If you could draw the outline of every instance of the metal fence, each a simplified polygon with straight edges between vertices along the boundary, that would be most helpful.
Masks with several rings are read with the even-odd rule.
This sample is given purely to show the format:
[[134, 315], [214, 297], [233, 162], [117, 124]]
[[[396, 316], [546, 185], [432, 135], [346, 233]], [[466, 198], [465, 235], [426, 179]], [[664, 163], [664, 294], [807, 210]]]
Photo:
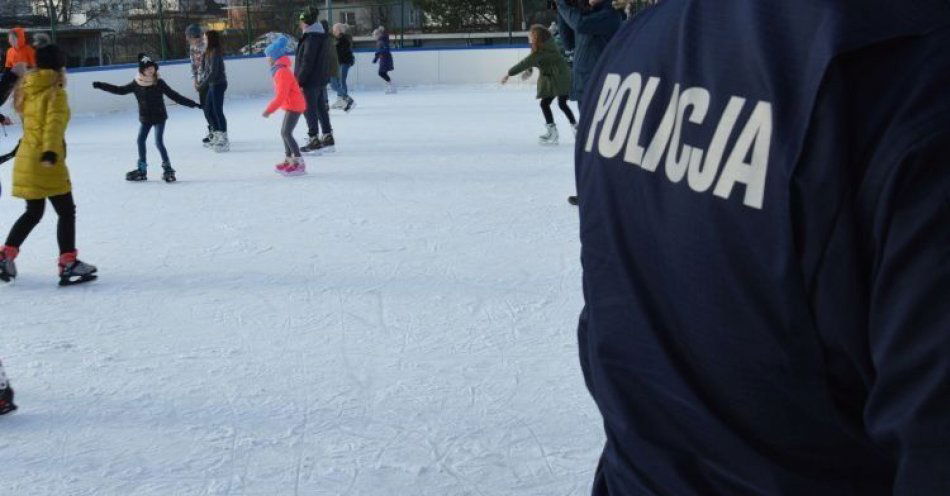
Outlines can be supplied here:
[[[14, 13], [30, 31], [46, 31], [63, 44], [67, 35], [84, 37], [81, 48], [70, 47], [77, 55], [70, 59], [70, 65], [104, 65], [134, 62], [138, 53], [145, 52], [163, 60], [187, 58], [188, 49], [184, 34], [186, 26], [195, 24], [222, 32], [226, 52], [231, 55], [260, 53], [275, 33], [299, 36], [299, 14], [308, 8], [319, 8], [321, 19], [330, 24], [345, 24], [359, 48], [373, 46], [372, 30], [385, 25], [395, 47], [525, 44], [526, 30], [533, 24], [550, 25], [557, 17], [555, 0], [182, 0], [0, 0], [0, 3], [15, 2], [29, 4], [32, 10]], [[636, 11], [655, 0], [613, 0], [617, 7], [629, 2]]]

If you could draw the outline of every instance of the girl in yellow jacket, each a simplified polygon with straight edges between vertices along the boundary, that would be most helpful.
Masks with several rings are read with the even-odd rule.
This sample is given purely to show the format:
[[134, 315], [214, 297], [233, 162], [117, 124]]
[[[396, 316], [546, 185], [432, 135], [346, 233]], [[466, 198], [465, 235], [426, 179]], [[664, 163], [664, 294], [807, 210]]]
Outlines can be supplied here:
[[78, 260], [75, 245], [75, 206], [72, 196], [69, 175], [65, 162], [66, 153], [65, 132], [70, 116], [66, 93], [64, 89], [64, 74], [65, 56], [56, 45], [48, 45], [36, 50], [37, 70], [27, 73], [14, 91], [14, 105], [22, 120], [23, 136], [15, 158], [13, 174], [13, 196], [26, 200], [26, 211], [13, 226], [4, 246], [0, 247], [0, 280], [10, 283], [17, 275], [14, 261], [22, 244], [43, 216], [46, 200], [50, 201], [58, 216], [57, 238], [60, 249], [59, 265], [60, 285], [70, 285], [95, 280], [97, 268]]

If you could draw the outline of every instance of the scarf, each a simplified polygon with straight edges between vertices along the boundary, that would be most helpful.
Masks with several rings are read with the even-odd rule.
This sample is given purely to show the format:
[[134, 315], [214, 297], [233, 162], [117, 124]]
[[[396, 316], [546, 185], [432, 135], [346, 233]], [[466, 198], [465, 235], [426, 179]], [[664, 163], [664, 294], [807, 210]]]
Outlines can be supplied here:
[[135, 82], [139, 85], [145, 87], [154, 86], [157, 82], [158, 78], [157, 74], [148, 79], [143, 73], [138, 73], [135, 78]]

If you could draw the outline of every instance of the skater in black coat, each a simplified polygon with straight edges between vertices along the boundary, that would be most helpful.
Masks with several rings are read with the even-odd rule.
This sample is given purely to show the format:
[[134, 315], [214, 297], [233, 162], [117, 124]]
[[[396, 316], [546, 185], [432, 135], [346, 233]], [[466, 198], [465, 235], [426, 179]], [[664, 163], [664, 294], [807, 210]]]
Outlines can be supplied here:
[[18, 408], [13, 402], [14, 393], [5, 374], [2, 363], [0, 361], [0, 416], [14, 411]]
[[169, 157], [163, 141], [165, 123], [168, 118], [164, 100], [166, 96], [181, 105], [193, 108], [201, 108], [201, 105], [179, 94], [169, 87], [158, 75], [158, 64], [145, 54], [139, 54], [139, 72], [133, 81], [123, 86], [116, 86], [98, 81], [93, 83], [94, 88], [118, 95], [134, 94], [138, 102], [141, 125], [137, 143], [139, 156], [137, 168], [126, 175], [128, 181], [147, 181], [146, 140], [153, 126], [155, 130], [156, 145], [162, 158], [163, 178], [166, 182], [174, 182], [176, 179], [174, 170], [171, 166]]

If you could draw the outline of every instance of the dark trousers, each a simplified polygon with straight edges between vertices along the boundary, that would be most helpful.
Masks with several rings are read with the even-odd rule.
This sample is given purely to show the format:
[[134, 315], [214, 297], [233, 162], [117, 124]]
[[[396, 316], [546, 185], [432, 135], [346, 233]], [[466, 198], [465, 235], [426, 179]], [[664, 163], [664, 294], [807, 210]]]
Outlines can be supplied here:
[[[57, 238], [61, 254], [75, 252], [75, 205], [71, 193], [47, 198], [53, 206], [58, 216]], [[26, 211], [14, 224], [6, 241], [7, 246], [19, 248], [43, 217], [45, 208], [46, 199], [26, 200]]]
[[210, 105], [208, 105], [208, 88], [198, 89], [199, 99], [199, 103], [201, 104], [204, 115], [206, 119], [209, 132], [214, 130], [213, 127], [213, 118]]
[[[558, 97], [557, 96], [558, 105], [569, 121], [572, 125], [576, 125], [576, 119], [568, 103], [568, 95], [563, 95]], [[551, 108], [554, 98], [543, 98], [540, 103], [545, 120], [547, 124], [554, 124], [554, 117]]]
[[207, 103], [207, 111], [211, 116], [211, 127], [215, 131], [227, 132], [227, 123], [223, 109], [225, 93], [228, 87], [227, 83], [221, 83], [208, 86]]
[[387, 75], [389, 71], [385, 71], [381, 69], [378, 72], [379, 77], [381, 77], [384, 81], [389, 82], [391, 82], [391, 78]]
[[299, 121], [301, 113], [286, 111], [281, 129], [281, 136], [283, 140], [285, 148], [286, 157], [301, 157], [300, 149], [297, 142], [293, 136], [293, 132]]
[[307, 109], [304, 115], [308, 126], [308, 135], [311, 137], [319, 136], [321, 125], [325, 134], [332, 134], [332, 127], [330, 122], [328, 98], [326, 85], [317, 85], [315, 86], [307, 86], [301, 88], [307, 104]]
[[139, 158], [140, 163], [146, 162], [146, 141], [151, 129], [154, 127], [155, 131], [155, 143], [160, 153], [163, 163], [170, 163], [169, 157], [163, 141], [165, 122], [155, 124], [141, 124], [137, 142]]

